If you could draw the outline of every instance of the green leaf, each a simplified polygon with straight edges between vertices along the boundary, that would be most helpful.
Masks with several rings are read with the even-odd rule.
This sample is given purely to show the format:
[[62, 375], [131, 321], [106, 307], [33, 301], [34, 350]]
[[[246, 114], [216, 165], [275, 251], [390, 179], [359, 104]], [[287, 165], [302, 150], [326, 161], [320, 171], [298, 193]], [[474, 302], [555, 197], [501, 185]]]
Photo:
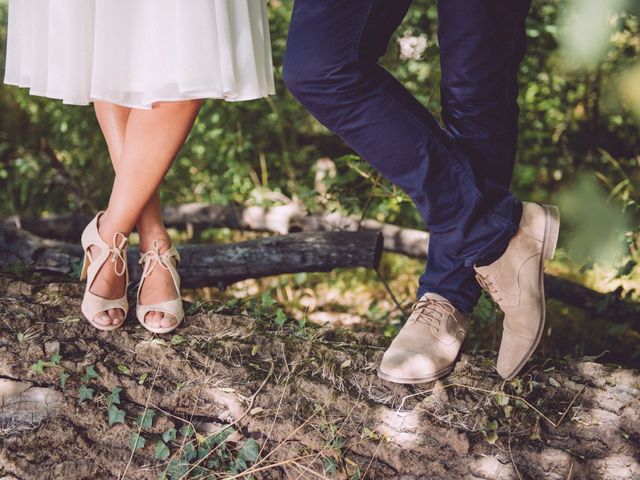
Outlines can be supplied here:
[[489, 444], [494, 445], [499, 437], [495, 431], [485, 431], [483, 433], [486, 440]]
[[58, 350], [51, 356], [50, 361], [50, 362], [56, 365], [60, 364], [61, 356]]
[[146, 372], [142, 374], [141, 374], [138, 380], [138, 384], [143, 385], [146, 380], [148, 376], [148, 373]]
[[130, 375], [131, 373], [130, 369], [127, 366], [123, 365], [118, 365], [116, 368], [118, 372], [119, 372], [126, 375]]
[[192, 460], [196, 458], [197, 454], [196, 450], [193, 444], [191, 443], [186, 443], [182, 449], [182, 457], [187, 463], [192, 461]]
[[337, 469], [337, 468], [336, 464], [333, 458], [328, 457], [324, 459], [323, 464], [324, 472], [328, 474], [335, 474]]
[[249, 437], [244, 443], [242, 447], [238, 450], [237, 454], [238, 458], [246, 461], [252, 463], [258, 459], [259, 455], [260, 447], [257, 441]]
[[283, 326], [287, 319], [287, 317], [282, 308], [278, 308], [276, 314], [275, 323], [279, 326]]
[[60, 375], [60, 384], [62, 389], [64, 389], [66, 384], [67, 379], [70, 377], [70, 374], [65, 371], [62, 371]]
[[136, 419], [136, 425], [144, 429], [148, 430], [152, 428], [153, 420], [155, 413], [152, 409], [147, 409], [142, 415], [138, 415]]
[[175, 346], [179, 345], [185, 341], [185, 339], [183, 336], [179, 335], [173, 335], [171, 338], [171, 344]]
[[93, 399], [94, 391], [94, 389], [86, 387], [85, 385], [81, 385], [79, 389], [79, 396], [80, 402], [87, 400]]
[[92, 378], [95, 378], [99, 376], [95, 369], [94, 365], [90, 365], [86, 367], [85, 373], [82, 377], [82, 381], [85, 383], [89, 382]]
[[137, 432], [132, 432], [130, 436], [130, 441], [129, 443], [130, 449], [134, 451], [140, 449], [144, 448], [145, 444], [145, 438]]
[[187, 424], [183, 425], [180, 429], [180, 434], [182, 437], [189, 438], [194, 435], [194, 430], [192, 426]]
[[499, 406], [504, 406], [509, 404], [509, 396], [499, 393], [498, 393], [494, 395], [494, 399]]
[[119, 395], [122, 390], [123, 389], [118, 386], [114, 387], [110, 394], [107, 398], [107, 401], [108, 405], [116, 404], [120, 404], [120, 395]]
[[273, 299], [268, 291], [266, 291], [262, 294], [261, 299], [263, 309], [264, 308], [268, 308], [272, 306], [277, 303], [275, 299]]
[[44, 369], [45, 363], [43, 360], [39, 360], [38, 362], [33, 364], [31, 367], [31, 369], [38, 373], [43, 373]]
[[25, 336], [23, 332], [18, 332], [17, 335], [17, 339], [19, 343], [22, 343], [24, 340]]
[[154, 459], [159, 460], [164, 460], [168, 458], [170, 453], [169, 449], [165, 443], [161, 441], [158, 441], [155, 446], [154, 453]]
[[209, 438], [213, 438], [212, 439], [215, 444], [221, 444], [225, 442], [229, 436], [235, 433], [236, 433], [236, 431], [230, 427], [226, 427], [226, 428], [217, 433], [212, 437]]
[[300, 330], [304, 329], [308, 320], [306, 316], [302, 316], [298, 321], [298, 326]]
[[184, 462], [180, 460], [174, 459], [169, 464], [167, 470], [168, 473], [172, 479], [180, 479], [185, 478], [189, 469], [189, 464]]
[[117, 423], [124, 423], [125, 415], [126, 412], [124, 410], [120, 410], [115, 404], [110, 404], [108, 411], [108, 418], [110, 427]]
[[176, 439], [176, 429], [174, 428], [170, 428], [170, 429], [165, 432], [164, 432], [162, 437], [164, 442], [168, 443], [168, 442], [177, 440]]

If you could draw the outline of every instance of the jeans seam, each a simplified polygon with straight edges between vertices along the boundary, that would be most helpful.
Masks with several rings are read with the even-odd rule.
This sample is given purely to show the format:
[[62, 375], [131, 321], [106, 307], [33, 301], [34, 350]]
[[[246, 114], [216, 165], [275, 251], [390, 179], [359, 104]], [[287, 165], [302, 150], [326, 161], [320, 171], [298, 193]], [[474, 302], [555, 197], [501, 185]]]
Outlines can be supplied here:
[[368, 1], [368, 3], [366, 12], [361, 23], [359, 31], [357, 32], [356, 39], [353, 50], [351, 53], [354, 62], [360, 62], [360, 49], [362, 42], [362, 40], [366, 26], [371, 17], [375, 0]]

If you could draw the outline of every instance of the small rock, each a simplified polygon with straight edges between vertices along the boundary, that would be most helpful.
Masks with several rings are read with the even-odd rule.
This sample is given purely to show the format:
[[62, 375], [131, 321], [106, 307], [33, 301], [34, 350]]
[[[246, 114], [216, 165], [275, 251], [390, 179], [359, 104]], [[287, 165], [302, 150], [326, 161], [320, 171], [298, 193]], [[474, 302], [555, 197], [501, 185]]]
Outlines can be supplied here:
[[49, 359], [54, 353], [58, 352], [60, 348], [60, 344], [58, 341], [54, 340], [49, 340], [51, 341], [46, 341], [44, 345], [45, 355]]

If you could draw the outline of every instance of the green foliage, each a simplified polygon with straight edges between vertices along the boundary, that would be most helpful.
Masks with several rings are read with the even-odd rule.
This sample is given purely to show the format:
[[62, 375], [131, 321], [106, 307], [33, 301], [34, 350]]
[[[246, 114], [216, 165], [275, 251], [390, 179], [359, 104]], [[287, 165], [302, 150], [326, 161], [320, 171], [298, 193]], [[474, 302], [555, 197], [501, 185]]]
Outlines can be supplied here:
[[146, 409], [143, 413], [136, 418], [136, 425], [144, 429], [149, 430], [152, 428], [153, 420], [156, 412], [151, 409]]
[[81, 403], [86, 400], [90, 400], [93, 399], [94, 393], [94, 389], [90, 388], [85, 385], [81, 385], [78, 392], [79, 394], [79, 402]]

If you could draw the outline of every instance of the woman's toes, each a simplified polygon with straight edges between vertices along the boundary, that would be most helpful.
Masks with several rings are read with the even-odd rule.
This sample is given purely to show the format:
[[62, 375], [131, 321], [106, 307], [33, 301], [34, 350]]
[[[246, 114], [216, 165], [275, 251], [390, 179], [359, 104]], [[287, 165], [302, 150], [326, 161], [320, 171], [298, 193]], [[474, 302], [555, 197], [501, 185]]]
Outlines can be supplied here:
[[161, 326], [162, 328], [166, 328], [171, 327], [175, 325], [177, 320], [173, 315], [165, 313], [162, 318], [161, 322]]
[[123, 320], [123, 316], [122, 311], [121, 309], [111, 309], [107, 311], [111, 319], [112, 324], [117, 325], [115, 324], [120, 324]]
[[108, 326], [112, 324], [111, 317], [105, 312], [100, 312], [94, 317], [94, 321], [100, 325], [104, 326]]
[[151, 311], [146, 314], [145, 322], [149, 327], [156, 328], [160, 327], [161, 320], [161, 316], [160, 312], [152, 311]]

